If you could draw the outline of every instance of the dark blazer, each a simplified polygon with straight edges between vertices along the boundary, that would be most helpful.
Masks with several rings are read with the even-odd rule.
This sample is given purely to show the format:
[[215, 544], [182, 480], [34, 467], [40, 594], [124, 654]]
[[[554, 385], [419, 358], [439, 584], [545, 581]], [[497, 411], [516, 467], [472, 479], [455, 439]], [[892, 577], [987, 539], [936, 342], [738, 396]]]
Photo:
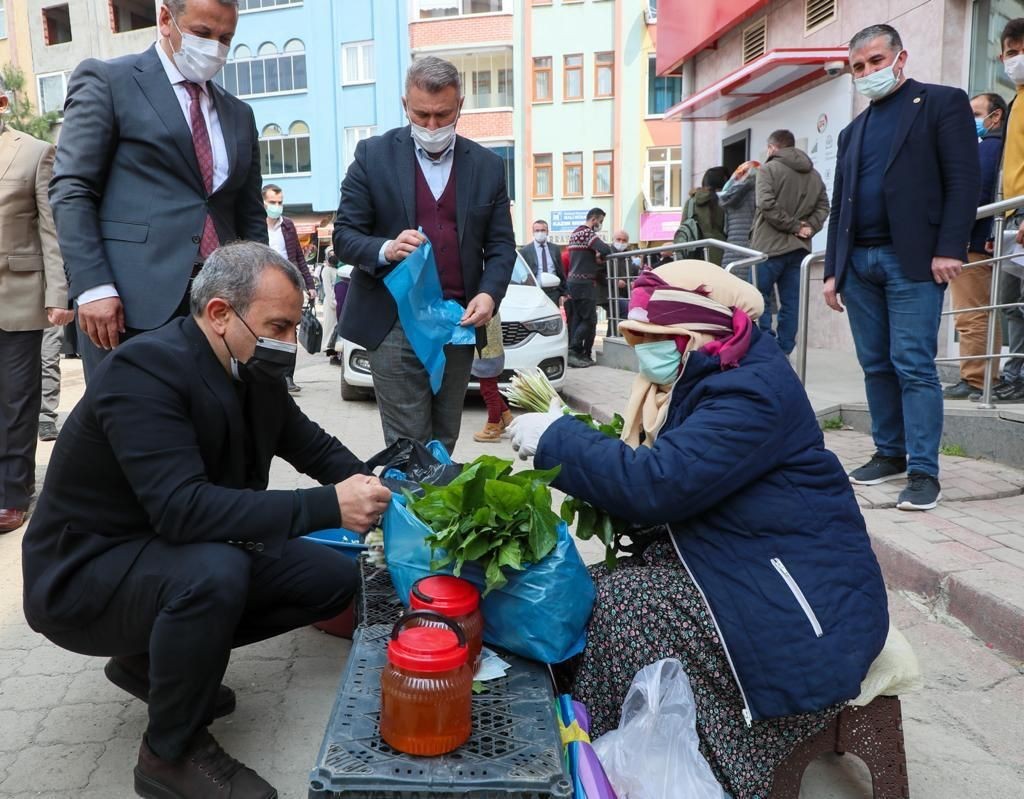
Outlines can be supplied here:
[[296, 227], [293, 221], [286, 217], [282, 217], [281, 222], [282, 233], [285, 241], [288, 258], [302, 274], [307, 290], [315, 289], [315, 284], [307, 264], [298, 236]]
[[[979, 141], [978, 148], [981, 173], [981, 187], [978, 206], [992, 203], [995, 199], [1003, 152], [1003, 135], [1001, 130], [991, 132]], [[972, 230], [969, 251], [989, 257], [985, 247], [992, 237], [993, 227], [992, 217], [976, 221]]]
[[[968, 98], [962, 89], [907, 80], [893, 100], [902, 106], [901, 116], [890, 152], [885, 181], [885, 198], [893, 245], [907, 278], [919, 281], [932, 281], [931, 262], [935, 256], [965, 260], [980, 190], [980, 176], [976, 130]], [[836, 169], [828, 229], [824, 277], [835, 276], [839, 289], [854, 246], [855, 204], [859, 159], [868, 110], [857, 116], [839, 135]]]
[[241, 239], [267, 243], [266, 215], [262, 200], [259, 144], [252, 109], [213, 83], [208, 84], [223, 132], [230, 166], [226, 183], [208, 197], [201, 175], [190, 129], [154, 46], [143, 52], [107, 61], [87, 59], [76, 68], [69, 83], [63, 123], [49, 195], [73, 298], [101, 284], [114, 283], [122, 299], [127, 327], [143, 329], [157, 328], [171, 317], [183, 297], [194, 265], [207, 214], [211, 214], [221, 243]]
[[[340, 335], [370, 349], [377, 348], [397, 320], [397, 306], [381, 280], [396, 264], [378, 265], [378, 256], [383, 243], [407, 229], [416, 229], [415, 184], [416, 156], [408, 125], [359, 142], [341, 188], [341, 199], [333, 236], [334, 250], [340, 261], [354, 265], [348, 296], [339, 321]], [[467, 299], [486, 292], [494, 299], [496, 310], [506, 292], [515, 263], [515, 244], [503, 163], [498, 156], [470, 140], [457, 135], [454, 153], [458, 229], [463, 280]], [[483, 327], [477, 329], [478, 346], [487, 343]]]
[[[562, 266], [562, 247], [549, 241], [546, 245], [548, 252], [549, 264], [554, 268], [554, 272], [560, 281], [557, 289], [549, 290], [555, 298], [568, 294], [565, 272]], [[536, 276], [538, 267], [535, 245], [533, 241], [519, 248], [518, 252], [530, 268], [531, 272]]]
[[[24, 604], [27, 621], [39, 632], [57, 631], [85, 623], [100, 613], [141, 550], [156, 536], [179, 546], [195, 542], [227, 542], [270, 557], [278, 557], [287, 539], [341, 523], [334, 484], [367, 469], [361, 461], [302, 413], [287, 393], [283, 380], [279, 385], [247, 385], [247, 411], [243, 410], [236, 385], [218, 360], [195, 321], [190, 317], [174, 320], [158, 330], [129, 339], [103, 360], [59, 437], [38, 503], [23, 541]], [[272, 457], [278, 456], [325, 485], [310, 489], [266, 491]], [[247, 425], [246, 418], [259, 419], [259, 424]]]

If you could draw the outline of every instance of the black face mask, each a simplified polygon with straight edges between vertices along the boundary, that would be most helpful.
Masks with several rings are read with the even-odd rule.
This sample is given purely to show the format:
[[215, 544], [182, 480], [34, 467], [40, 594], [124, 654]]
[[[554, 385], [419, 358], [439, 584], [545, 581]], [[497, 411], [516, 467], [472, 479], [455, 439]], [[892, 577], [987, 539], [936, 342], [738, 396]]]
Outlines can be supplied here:
[[296, 362], [297, 345], [270, 338], [258, 337], [236, 310], [236, 315], [257, 342], [253, 355], [244, 363], [239, 362], [233, 355], [224, 338], [225, 345], [231, 357], [231, 371], [236, 380], [249, 383], [281, 383], [292, 371]]

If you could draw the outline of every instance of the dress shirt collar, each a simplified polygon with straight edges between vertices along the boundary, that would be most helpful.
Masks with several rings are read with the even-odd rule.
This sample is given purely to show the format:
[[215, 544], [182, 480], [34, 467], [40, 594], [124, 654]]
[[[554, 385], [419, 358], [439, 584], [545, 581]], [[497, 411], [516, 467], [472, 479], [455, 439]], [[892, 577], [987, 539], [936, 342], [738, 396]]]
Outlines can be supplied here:
[[415, 150], [418, 157], [424, 163], [442, 164], [453, 155], [455, 142], [453, 138], [453, 141], [442, 153], [438, 158], [432, 158], [420, 145], [415, 145]]
[[268, 226], [268, 230], [278, 230], [282, 227], [283, 221], [283, 217], [280, 217], [275, 220], [272, 220]]

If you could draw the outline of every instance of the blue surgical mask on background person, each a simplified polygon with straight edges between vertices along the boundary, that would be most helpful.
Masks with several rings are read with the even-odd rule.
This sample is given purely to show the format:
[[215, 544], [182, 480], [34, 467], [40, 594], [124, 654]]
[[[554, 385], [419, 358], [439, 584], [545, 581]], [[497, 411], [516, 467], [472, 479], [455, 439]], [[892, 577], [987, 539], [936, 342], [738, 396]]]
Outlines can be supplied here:
[[859, 93], [871, 100], [881, 99], [892, 93], [898, 85], [900, 78], [896, 68], [896, 62], [903, 51], [901, 50], [897, 54], [892, 64], [866, 76], [854, 79], [854, 86]]
[[673, 383], [679, 375], [682, 358], [674, 339], [637, 344], [634, 348], [638, 361], [640, 374], [653, 383], [663, 385]]
[[283, 204], [266, 204], [266, 210], [267, 216], [272, 219], [278, 219], [282, 217], [283, 213]]
[[227, 60], [228, 47], [217, 41], [200, 37], [190, 33], [183, 32], [172, 15], [171, 20], [181, 36], [181, 48], [172, 54], [172, 59], [182, 76], [193, 83], [204, 84], [220, 72]]

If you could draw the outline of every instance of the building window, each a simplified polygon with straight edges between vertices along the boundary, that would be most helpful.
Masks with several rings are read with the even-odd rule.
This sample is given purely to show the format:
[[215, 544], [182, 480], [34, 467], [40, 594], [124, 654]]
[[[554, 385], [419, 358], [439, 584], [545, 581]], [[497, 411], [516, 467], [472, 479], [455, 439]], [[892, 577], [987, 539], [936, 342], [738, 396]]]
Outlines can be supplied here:
[[0, 0], [0, 39], [7, 38], [6, 19], [6, 4], [5, 0]]
[[645, 20], [647, 24], [657, 24], [657, 0], [647, 0], [645, 12]]
[[43, 33], [44, 43], [48, 46], [71, 42], [72, 36], [68, 3], [43, 9]]
[[490, 151], [496, 154], [502, 159], [505, 169], [507, 188], [507, 192], [510, 200], [515, 200], [515, 148], [512, 142], [501, 144], [489, 144], [485, 145]]
[[551, 198], [553, 195], [552, 176], [552, 158], [551, 154], [535, 154], [533, 158], [533, 196], [538, 199]]
[[259, 142], [261, 161], [261, 170], [264, 177], [268, 177], [311, 173], [310, 136], [308, 125], [301, 121], [294, 121], [285, 134], [277, 124], [268, 124], [262, 130]]
[[564, 75], [563, 94], [564, 100], [579, 100], [583, 98], [583, 58], [582, 54], [564, 55], [563, 61]]
[[149, 0], [109, 0], [109, 12], [112, 31], [118, 33], [155, 27], [157, 21], [155, 5]]
[[615, 59], [614, 52], [600, 52], [595, 54], [595, 97], [612, 97], [614, 94], [614, 65]]
[[563, 197], [583, 197], [583, 161], [582, 152], [568, 152], [563, 154]]
[[376, 126], [357, 126], [345, 128], [345, 166], [346, 170], [354, 158], [356, 147], [359, 142], [376, 135]]
[[514, 103], [513, 84], [513, 56], [510, 47], [499, 50], [452, 55], [448, 58], [460, 73], [465, 98], [463, 111], [512, 107]]
[[682, 208], [682, 192], [681, 147], [653, 147], [647, 149], [646, 179], [648, 208], [653, 210]]
[[662, 77], [657, 76], [656, 67], [656, 56], [651, 54], [648, 59], [648, 90], [647, 115], [660, 115], [681, 100], [682, 86], [682, 75], [675, 74]]
[[67, 90], [67, 85], [71, 72], [67, 71], [36, 76], [37, 80], [40, 113], [44, 114], [57, 111], [62, 117]]
[[374, 57], [374, 41], [364, 41], [342, 44], [342, 85], [371, 83], [375, 80]]
[[976, 0], [973, 6], [969, 90], [970, 97], [983, 92], [998, 92], [1008, 101], [1015, 96], [1016, 88], [1007, 76], [999, 58], [1002, 48], [1001, 33], [1007, 21], [1021, 16], [1020, 0]]
[[276, 45], [267, 41], [259, 47], [256, 58], [252, 57], [250, 48], [245, 45], [238, 45], [232, 54], [232, 58], [213, 80], [237, 97], [250, 97], [302, 91], [307, 90], [306, 58], [303, 41], [292, 39], [285, 44], [284, 53], [279, 53]]
[[512, 10], [513, 0], [414, 0], [414, 18], [420, 20], [489, 13], [498, 13]]
[[254, 11], [269, 10], [276, 7], [285, 6], [301, 5], [303, 0], [239, 0], [238, 6], [240, 11]]
[[613, 191], [613, 151], [594, 151], [593, 186], [593, 196], [611, 195]]
[[552, 57], [537, 57], [533, 59], [533, 102], [552, 102]]

